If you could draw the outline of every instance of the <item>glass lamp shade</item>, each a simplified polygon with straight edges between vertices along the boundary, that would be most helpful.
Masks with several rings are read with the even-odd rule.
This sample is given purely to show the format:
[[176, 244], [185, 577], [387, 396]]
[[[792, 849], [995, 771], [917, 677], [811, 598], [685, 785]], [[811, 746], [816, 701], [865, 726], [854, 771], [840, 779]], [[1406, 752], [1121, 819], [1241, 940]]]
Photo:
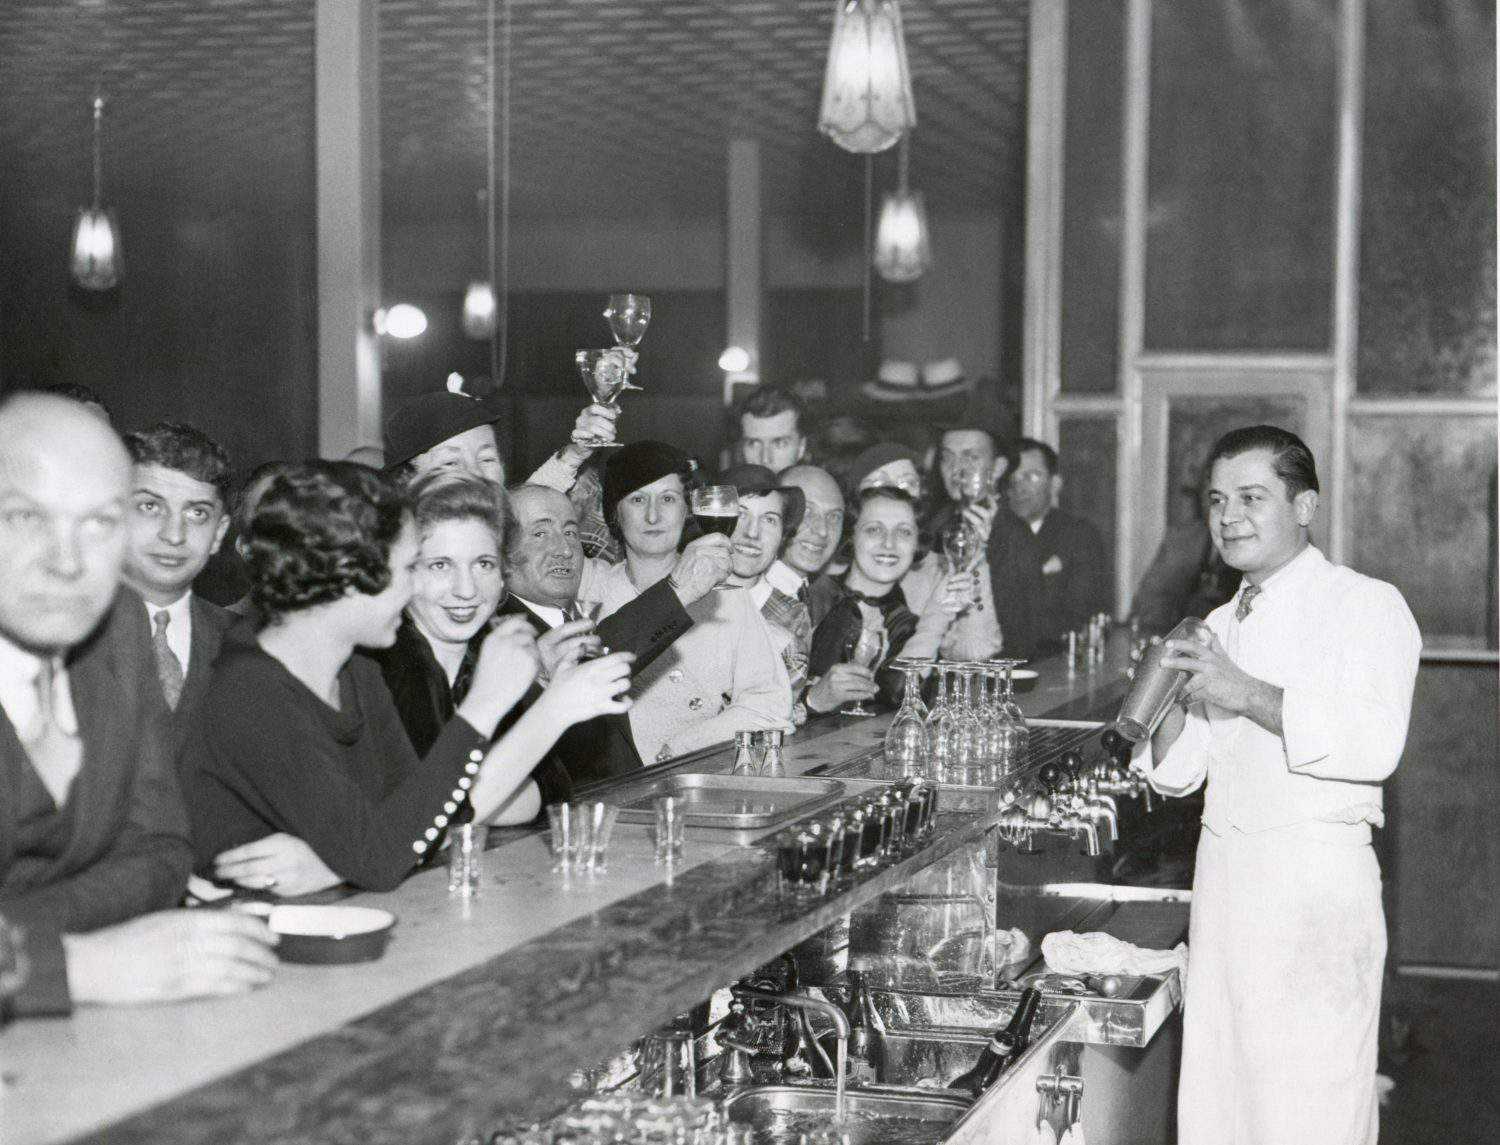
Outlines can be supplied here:
[[493, 335], [496, 329], [497, 308], [495, 295], [490, 283], [483, 281], [469, 282], [464, 299], [461, 322], [463, 333], [471, 339], [486, 339]]
[[95, 207], [80, 209], [73, 231], [70, 263], [72, 279], [81, 287], [90, 290], [108, 290], [117, 285], [122, 277], [122, 255], [118, 224], [112, 209]]
[[855, 153], [884, 152], [916, 124], [915, 106], [897, 0], [839, 0], [830, 45], [818, 125], [838, 146]]
[[932, 265], [928, 221], [921, 192], [901, 191], [884, 196], [875, 238], [873, 264], [882, 278], [892, 282], [911, 282], [919, 277]]

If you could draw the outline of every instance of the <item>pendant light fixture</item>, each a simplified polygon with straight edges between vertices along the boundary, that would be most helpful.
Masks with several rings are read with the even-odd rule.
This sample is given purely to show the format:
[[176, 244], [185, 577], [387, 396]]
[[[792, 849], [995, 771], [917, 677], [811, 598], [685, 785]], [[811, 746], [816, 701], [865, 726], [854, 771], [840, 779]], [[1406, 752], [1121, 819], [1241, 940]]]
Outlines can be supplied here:
[[898, 0], [838, 0], [824, 81], [818, 128], [839, 146], [854, 153], [872, 153], [887, 150], [917, 123]]
[[485, 187], [476, 191], [476, 208], [484, 234], [485, 246], [485, 277], [471, 280], [467, 287], [462, 306], [461, 327], [465, 337], [476, 340], [488, 339], [495, 334], [497, 306], [492, 282], [493, 236], [488, 207], [488, 195]]
[[93, 198], [91, 207], [80, 208], [73, 230], [71, 249], [71, 275], [74, 282], [83, 289], [101, 291], [116, 287], [122, 276], [122, 254], [119, 229], [114, 211], [102, 206], [102, 124], [104, 100], [97, 92], [93, 102]]
[[930, 232], [922, 193], [910, 191], [908, 183], [908, 159], [909, 135], [901, 139], [899, 158], [899, 178], [897, 192], [885, 194], [876, 232], [872, 257], [875, 268], [882, 278], [890, 282], [905, 283], [915, 281], [931, 266]]

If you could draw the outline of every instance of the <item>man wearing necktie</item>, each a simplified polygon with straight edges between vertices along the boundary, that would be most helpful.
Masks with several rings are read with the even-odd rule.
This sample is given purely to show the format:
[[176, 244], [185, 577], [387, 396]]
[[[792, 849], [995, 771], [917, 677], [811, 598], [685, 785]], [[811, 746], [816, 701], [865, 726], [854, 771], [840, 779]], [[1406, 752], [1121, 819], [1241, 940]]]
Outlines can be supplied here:
[[158, 717], [160, 702], [143, 689], [156, 683], [112, 641], [92, 636], [115, 596], [123, 559], [131, 472], [129, 457], [111, 428], [75, 401], [24, 393], [0, 404], [0, 916], [19, 931], [28, 975], [5, 1003], [17, 1015], [66, 1013], [75, 1002], [116, 1003], [155, 1001], [242, 990], [267, 981], [274, 970], [273, 938], [262, 920], [227, 912], [176, 911], [191, 863], [186, 817]]
[[1386, 942], [1379, 868], [1371, 846], [1371, 829], [1384, 824], [1380, 783], [1394, 770], [1403, 749], [1420, 650], [1420, 633], [1397, 589], [1329, 562], [1308, 540], [1319, 497], [1313, 456], [1297, 436], [1272, 426], [1255, 426], [1225, 434], [1212, 451], [1208, 517], [1213, 540], [1227, 564], [1243, 572], [1244, 584], [1234, 599], [1210, 613], [1211, 645], [1171, 640], [1164, 664], [1191, 673], [1182, 708], [1174, 708], [1150, 743], [1152, 785], [1169, 794], [1185, 794], [1207, 783], [1191, 913], [1178, 1138], [1184, 1145], [1364, 1145], [1377, 1139], [1376, 1077], [1377, 1024]]
[[191, 585], [220, 546], [229, 524], [230, 462], [222, 447], [202, 432], [185, 424], [162, 423], [124, 437], [134, 465], [126, 516], [126, 545], [123, 579], [141, 598], [141, 602], [121, 602], [109, 621], [116, 637], [135, 644], [138, 654], [146, 654], [168, 712], [168, 745], [174, 759], [181, 749], [193, 714], [207, 688], [210, 670], [234, 615], [193, 593]]

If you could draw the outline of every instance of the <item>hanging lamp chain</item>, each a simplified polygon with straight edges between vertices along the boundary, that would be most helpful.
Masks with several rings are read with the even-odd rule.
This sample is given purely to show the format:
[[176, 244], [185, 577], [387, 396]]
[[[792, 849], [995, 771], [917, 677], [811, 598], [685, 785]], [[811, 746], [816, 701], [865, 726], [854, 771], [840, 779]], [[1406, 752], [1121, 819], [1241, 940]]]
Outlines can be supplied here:
[[104, 98], [96, 92], [93, 105], [93, 210], [99, 210], [102, 202], [102, 122], [104, 107]]

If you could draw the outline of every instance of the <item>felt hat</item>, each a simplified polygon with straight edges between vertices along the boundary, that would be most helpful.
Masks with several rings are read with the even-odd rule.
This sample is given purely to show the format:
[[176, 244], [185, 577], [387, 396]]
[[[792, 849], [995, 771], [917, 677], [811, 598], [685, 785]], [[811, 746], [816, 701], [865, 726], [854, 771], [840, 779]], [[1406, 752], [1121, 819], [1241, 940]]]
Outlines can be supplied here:
[[902, 444], [891, 442], [881, 442], [867, 448], [856, 457], [849, 471], [849, 478], [852, 488], [859, 489], [864, 479], [877, 470], [895, 462], [903, 460], [910, 462], [914, 468], [920, 469], [916, 453]]
[[676, 447], [660, 441], [645, 440], [628, 444], [612, 453], [605, 465], [603, 481], [603, 505], [606, 519], [613, 522], [616, 505], [631, 493], [674, 473], [680, 476], [686, 486], [697, 467], [697, 461]]
[[385, 421], [385, 457], [387, 470], [395, 469], [417, 456], [459, 434], [478, 426], [495, 424], [501, 416], [478, 400], [461, 393], [443, 391], [424, 394], [401, 403]]
[[749, 464], [740, 464], [724, 470], [716, 479], [716, 484], [733, 485], [741, 497], [779, 493], [782, 497], [783, 508], [783, 531], [785, 536], [790, 537], [800, 525], [805, 509], [805, 493], [798, 487], [777, 484], [775, 474], [767, 467]]

